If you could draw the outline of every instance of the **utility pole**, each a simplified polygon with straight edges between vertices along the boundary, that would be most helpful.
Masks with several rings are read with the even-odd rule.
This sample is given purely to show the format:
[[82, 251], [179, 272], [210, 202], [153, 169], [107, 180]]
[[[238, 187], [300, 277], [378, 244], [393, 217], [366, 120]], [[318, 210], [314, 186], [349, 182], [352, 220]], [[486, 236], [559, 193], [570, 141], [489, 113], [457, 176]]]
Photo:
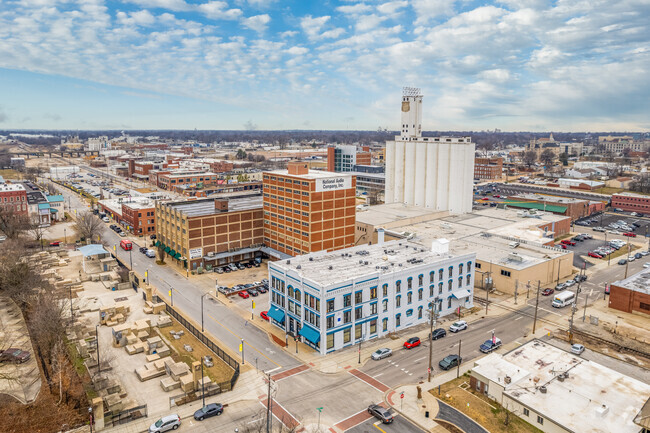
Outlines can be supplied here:
[[[586, 318], [586, 313], [587, 305], [588, 295], [586, 295], [585, 298], [585, 303], [584, 308], [582, 321], [585, 322]], [[593, 288], [590, 292], [590, 295], [593, 291]]]
[[431, 382], [432, 368], [432, 358], [433, 332], [436, 322], [437, 317], [436, 306], [438, 300], [437, 296], [431, 304], [430, 319], [429, 353], [428, 374], [428, 382]]
[[204, 384], [204, 380], [203, 363], [201, 359], [201, 379], [202, 385], [201, 383], [202, 391], [202, 407], [205, 407], [205, 397]]
[[97, 354], [98, 372], [98, 376], [101, 372], [100, 363], [99, 341], [98, 336], [98, 326], [100, 325], [96, 325], [96, 348]]
[[491, 279], [491, 271], [489, 271], [485, 273], [489, 276], [487, 277], [486, 296], [486, 315], [488, 314], [489, 298], [489, 294]]
[[201, 331], [204, 332], [204, 313], [203, 304], [203, 300], [206, 294], [205, 294], [201, 296]]
[[539, 299], [539, 292], [540, 286], [541, 284], [539, 279], [538, 281], [538, 286], [536, 292], [536, 302], [534, 316], [533, 331], [533, 335], [535, 334], [536, 328], [536, 324], [538, 311]]
[[244, 350], [244, 340], [242, 337], [241, 342], [241, 348], [242, 360], [242, 364], [245, 365]]
[[267, 433], [271, 433], [271, 425], [272, 419], [270, 414], [271, 410], [271, 377], [270, 373], [267, 373], [268, 388], [267, 397], [267, 412], [266, 427], [266, 431]]
[[626, 279], [628, 274], [629, 261], [630, 255], [630, 248], [629, 239], [628, 237], [627, 248], [627, 258], [626, 263], [625, 274], [624, 279]]
[[578, 284], [578, 288], [576, 292], [576, 296], [571, 306], [571, 315], [569, 323], [569, 343], [573, 345], [573, 333], [574, 315], [577, 309], [577, 304], [578, 296], [581, 290], [580, 289], [580, 284]]
[[462, 338], [459, 342], [458, 357], [459, 357], [457, 367], [457, 379], [459, 376], [459, 372], [461, 356], [461, 352]]

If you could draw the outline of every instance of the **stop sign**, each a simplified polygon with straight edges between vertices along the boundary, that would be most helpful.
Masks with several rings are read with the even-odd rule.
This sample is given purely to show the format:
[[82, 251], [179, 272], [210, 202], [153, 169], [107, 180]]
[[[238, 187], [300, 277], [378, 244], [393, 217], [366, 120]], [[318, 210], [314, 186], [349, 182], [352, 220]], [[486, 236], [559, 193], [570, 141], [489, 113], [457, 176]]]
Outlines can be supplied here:
[[400, 396], [401, 399], [405, 398], [404, 397], [404, 393], [402, 392]]

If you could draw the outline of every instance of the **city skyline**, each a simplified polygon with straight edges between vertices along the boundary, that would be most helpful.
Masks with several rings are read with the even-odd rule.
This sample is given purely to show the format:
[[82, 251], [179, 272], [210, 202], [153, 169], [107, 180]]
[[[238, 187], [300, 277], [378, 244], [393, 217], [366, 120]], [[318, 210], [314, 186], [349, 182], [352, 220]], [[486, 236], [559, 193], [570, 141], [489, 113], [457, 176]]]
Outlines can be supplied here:
[[187, 1], [181, 0], [132, 0], [123, 2], [38, 0], [5, 2], [0, 20], [0, 129], [256, 129], [271, 130], [312, 129], [352, 130], [399, 129], [394, 106], [403, 86], [421, 87], [425, 97], [424, 130], [583, 131], [608, 130], [647, 131], [650, 85], [646, 77], [650, 61], [647, 17], [650, 6], [630, 1], [594, 3], [548, 2], [543, 0], [486, 2], [442, 0], [354, 1], [306, 2], [269, 0]]

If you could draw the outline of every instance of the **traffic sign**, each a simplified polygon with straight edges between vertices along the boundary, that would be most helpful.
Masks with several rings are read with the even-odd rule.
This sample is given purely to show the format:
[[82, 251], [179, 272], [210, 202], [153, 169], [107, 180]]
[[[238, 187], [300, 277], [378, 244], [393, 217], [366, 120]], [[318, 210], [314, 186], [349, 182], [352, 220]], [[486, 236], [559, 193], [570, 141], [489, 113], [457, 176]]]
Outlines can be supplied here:
[[323, 407], [318, 407], [320, 408], [316, 408], [320, 413], [323, 409]]
[[403, 399], [404, 397], [404, 393], [403, 391], [400, 395], [400, 398]]
[[431, 367], [427, 368], [427, 372], [430, 373], [431, 373], [431, 368], [429, 368]]

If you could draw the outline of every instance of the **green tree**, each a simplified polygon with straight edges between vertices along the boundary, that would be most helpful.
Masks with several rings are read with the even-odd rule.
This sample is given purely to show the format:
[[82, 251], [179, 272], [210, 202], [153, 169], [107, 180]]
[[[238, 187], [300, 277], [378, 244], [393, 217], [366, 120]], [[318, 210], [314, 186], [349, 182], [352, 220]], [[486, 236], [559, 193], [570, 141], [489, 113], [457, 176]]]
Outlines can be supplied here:
[[565, 153], [561, 153], [559, 156], [559, 160], [560, 160], [563, 166], [567, 166], [568, 164], [568, 155]]

